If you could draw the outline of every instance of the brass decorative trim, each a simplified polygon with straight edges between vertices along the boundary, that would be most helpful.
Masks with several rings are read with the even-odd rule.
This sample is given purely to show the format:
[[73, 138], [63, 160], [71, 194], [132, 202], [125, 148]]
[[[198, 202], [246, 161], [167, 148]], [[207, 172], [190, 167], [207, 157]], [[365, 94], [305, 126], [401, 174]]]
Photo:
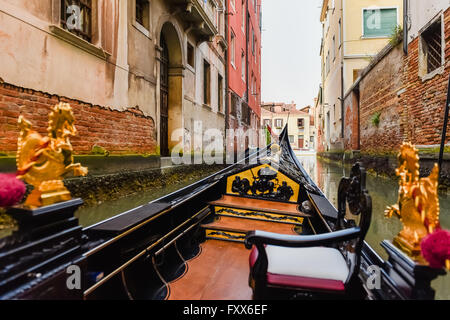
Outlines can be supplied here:
[[273, 222], [289, 224], [302, 225], [304, 221], [304, 217], [298, 217], [279, 214], [261, 212], [248, 210], [227, 208], [225, 207], [216, 207], [215, 212], [217, 215], [243, 218], [262, 221], [269, 221]]
[[246, 235], [245, 233], [234, 232], [228, 231], [209, 229], [205, 229], [207, 239], [224, 240], [239, 242], [244, 242]]

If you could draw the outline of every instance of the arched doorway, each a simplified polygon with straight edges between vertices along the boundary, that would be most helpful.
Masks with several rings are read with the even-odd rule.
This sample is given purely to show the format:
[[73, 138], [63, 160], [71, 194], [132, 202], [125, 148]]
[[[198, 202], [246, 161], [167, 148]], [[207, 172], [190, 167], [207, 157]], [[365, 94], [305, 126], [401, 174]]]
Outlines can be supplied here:
[[172, 133], [178, 129], [182, 129], [183, 117], [182, 111], [183, 71], [182, 46], [177, 31], [172, 23], [166, 22], [163, 26], [161, 31], [160, 40], [161, 55], [160, 56], [160, 150], [161, 156], [165, 157], [170, 156], [171, 149], [183, 141], [181, 140], [172, 140]]

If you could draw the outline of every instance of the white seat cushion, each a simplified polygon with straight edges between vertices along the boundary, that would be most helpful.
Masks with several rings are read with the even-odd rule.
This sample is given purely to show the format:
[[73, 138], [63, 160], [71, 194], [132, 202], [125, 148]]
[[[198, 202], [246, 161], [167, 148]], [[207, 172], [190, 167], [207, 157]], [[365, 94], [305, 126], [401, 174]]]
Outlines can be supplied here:
[[349, 274], [348, 267], [344, 258], [340, 252], [336, 249], [323, 247], [301, 248], [290, 248], [267, 245], [266, 248], [268, 259], [268, 273], [282, 275], [321, 279], [334, 280], [345, 282]]

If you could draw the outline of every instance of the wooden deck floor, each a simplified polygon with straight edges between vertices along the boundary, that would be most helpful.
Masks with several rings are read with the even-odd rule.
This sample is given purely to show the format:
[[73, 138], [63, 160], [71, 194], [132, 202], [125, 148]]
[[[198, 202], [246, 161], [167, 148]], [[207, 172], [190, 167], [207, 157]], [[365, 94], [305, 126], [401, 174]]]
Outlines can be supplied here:
[[[188, 268], [184, 276], [169, 284], [170, 292], [168, 300], [252, 300], [252, 291], [248, 284], [249, 270], [249, 260], [250, 250], [246, 249], [243, 243], [217, 240], [208, 240], [201, 245], [201, 253], [195, 258], [187, 262]], [[286, 234], [297, 234], [294, 230], [294, 225], [272, 222], [268, 222], [226, 217], [221, 218], [203, 227], [210, 228], [217, 228], [248, 231], [251, 230], [262, 230]]]
[[199, 256], [188, 262], [188, 269], [185, 275], [181, 278], [169, 284], [170, 292], [168, 300], [251, 300], [252, 296], [252, 291], [248, 284], [249, 266], [249, 255], [250, 251], [245, 248], [243, 244], [216, 240], [209, 240], [201, 245], [202, 250]]

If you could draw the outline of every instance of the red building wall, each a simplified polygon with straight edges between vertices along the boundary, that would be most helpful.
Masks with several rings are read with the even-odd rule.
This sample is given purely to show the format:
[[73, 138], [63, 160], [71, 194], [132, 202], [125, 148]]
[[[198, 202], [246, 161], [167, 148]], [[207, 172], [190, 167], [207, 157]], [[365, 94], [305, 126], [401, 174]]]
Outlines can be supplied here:
[[[228, 26], [228, 79], [229, 93], [228, 97], [230, 105], [233, 104], [232, 94], [234, 94], [240, 99], [240, 103], [248, 104], [252, 111], [253, 117], [249, 128], [258, 128], [261, 111], [260, 105], [261, 99], [261, 14], [261, 0], [228, 0], [228, 10], [227, 20]], [[229, 128], [238, 128], [238, 121], [232, 113], [232, 107], [230, 107], [231, 118], [227, 126]], [[234, 50], [233, 52], [232, 34], [234, 38]], [[243, 67], [245, 72], [243, 78]], [[244, 56], [244, 63], [241, 62]]]
[[[228, 0], [228, 44], [229, 44], [228, 48], [229, 52], [228, 56], [229, 76], [229, 89], [242, 98], [246, 92], [246, 84], [242, 77], [242, 65], [241, 60], [242, 54], [246, 54], [246, 39], [245, 28], [243, 25], [242, 12], [246, 10], [245, 1], [243, 5], [242, 0], [233, 0], [235, 1]], [[234, 36], [234, 55], [232, 51], [232, 35]], [[232, 4], [234, 1], [234, 7]]]
[[[259, 119], [261, 115], [261, 73], [261, 13], [261, 0], [247, 0], [248, 2], [249, 21], [248, 28], [248, 72], [249, 104], [252, 109], [258, 116]], [[254, 84], [252, 87], [252, 80]]]

